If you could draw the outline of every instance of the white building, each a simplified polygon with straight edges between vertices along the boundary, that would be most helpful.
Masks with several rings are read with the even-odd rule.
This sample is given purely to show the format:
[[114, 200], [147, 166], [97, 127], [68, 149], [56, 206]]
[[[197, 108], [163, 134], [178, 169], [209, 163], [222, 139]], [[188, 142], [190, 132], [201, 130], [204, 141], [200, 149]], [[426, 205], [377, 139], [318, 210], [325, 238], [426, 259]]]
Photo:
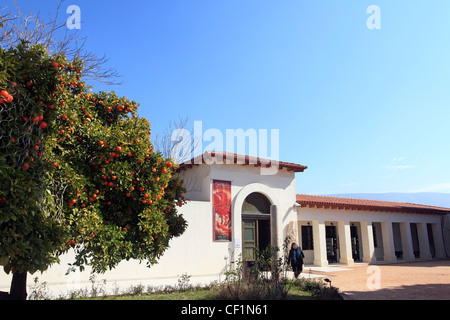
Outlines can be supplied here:
[[357, 261], [372, 263], [378, 262], [413, 261], [419, 259], [446, 258], [442, 229], [443, 215], [450, 213], [449, 209], [414, 204], [393, 202], [304, 195], [297, 195], [297, 201], [302, 207], [298, 211], [298, 220], [299, 240], [306, 256], [306, 263], [322, 266], [335, 262], [350, 265]]
[[[444, 244], [443, 221], [449, 217], [450, 209], [403, 203], [303, 195], [296, 194], [296, 174], [308, 168], [299, 164], [271, 161], [225, 153], [208, 152], [201, 156], [181, 165], [179, 170], [188, 191], [185, 196], [190, 201], [180, 209], [189, 224], [183, 236], [172, 240], [171, 246], [157, 264], [151, 268], [137, 262], [123, 262], [115, 269], [97, 277], [98, 281], [105, 278], [108, 289], [126, 289], [139, 284], [146, 286], [174, 285], [182, 275], [189, 275], [192, 283], [207, 283], [219, 279], [228, 268], [233, 268], [241, 257], [251, 259], [255, 248], [263, 248], [269, 245], [281, 248], [284, 240], [289, 236], [301, 246], [305, 254], [305, 264], [325, 266], [332, 262], [351, 266], [356, 261], [372, 263], [403, 261], [413, 261], [417, 259], [447, 258]], [[28, 277], [30, 286], [37, 275], [40, 283], [46, 282], [48, 289], [58, 295], [82, 288], [90, 288], [90, 270], [81, 273], [77, 272], [65, 275], [72, 257], [67, 254], [59, 265], [53, 266], [46, 272]], [[0, 291], [9, 291], [11, 277], [0, 273]]]

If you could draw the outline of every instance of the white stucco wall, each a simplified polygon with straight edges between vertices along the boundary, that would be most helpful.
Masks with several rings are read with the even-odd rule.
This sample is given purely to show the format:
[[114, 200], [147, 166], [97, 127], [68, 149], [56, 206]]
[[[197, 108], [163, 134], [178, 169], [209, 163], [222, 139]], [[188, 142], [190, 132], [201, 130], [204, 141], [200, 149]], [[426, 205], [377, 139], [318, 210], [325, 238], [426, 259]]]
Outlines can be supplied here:
[[[183, 206], [180, 210], [188, 222], [188, 227], [185, 233], [179, 237], [172, 240], [168, 249], [157, 265], [147, 268], [145, 262], [140, 264], [136, 261], [124, 261], [117, 268], [100, 275], [96, 275], [97, 283], [106, 278], [105, 290], [114, 293], [114, 289], [125, 290], [137, 285], [152, 286], [176, 285], [181, 275], [186, 274], [190, 276], [190, 282], [194, 284], [201, 283], [205, 284], [221, 279], [227, 268], [234, 265], [231, 261], [238, 261], [241, 251], [242, 220], [241, 215], [242, 205], [246, 197], [253, 192], [259, 192], [263, 194], [277, 207], [279, 232], [278, 240], [281, 244], [288, 229], [289, 222], [296, 220], [297, 214], [293, 207], [295, 200], [295, 174], [281, 169], [276, 175], [268, 176], [261, 176], [259, 167], [225, 164], [227, 165], [205, 165], [195, 166], [181, 173], [188, 191], [185, 195], [189, 201], [187, 205]], [[53, 266], [42, 274], [28, 275], [28, 282], [29, 286], [33, 284], [33, 278], [38, 277], [40, 283], [46, 282], [49, 292], [56, 296], [66, 295], [69, 291], [85, 288], [89, 291], [91, 286], [89, 268], [82, 273], [76, 272], [66, 276], [68, 265], [73, 259], [73, 254], [68, 254], [61, 257], [61, 263]], [[231, 181], [232, 205], [232, 242], [213, 242], [212, 185], [214, 179]], [[0, 291], [8, 291], [12, 276], [0, 272]]]
[[298, 208], [298, 220], [310, 220], [333, 221], [344, 221], [353, 222], [360, 221], [383, 222], [404, 222], [427, 223], [441, 223], [441, 215], [433, 214], [398, 213], [392, 212], [367, 211], [357, 210], [329, 209], [319, 208]]
[[[401, 213], [397, 212], [388, 212], [372, 211], [354, 210], [332, 209], [303, 207], [297, 209], [297, 216], [299, 228], [299, 236], [298, 240], [301, 244], [301, 225], [312, 224], [312, 221], [317, 221], [326, 225], [333, 223], [337, 225], [338, 220], [348, 224], [354, 223], [358, 228], [358, 232], [360, 252], [363, 251], [361, 228], [360, 222], [367, 222], [371, 223], [377, 238], [377, 246], [374, 247], [374, 254], [377, 260], [383, 260], [384, 256], [384, 252], [383, 247], [385, 238], [382, 232], [381, 223], [387, 223], [392, 225], [393, 249], [400, 251], [403, 249], [401, 246], [399, 223], [418, 224], [435, 224], [439, 230], [441, 227], [442, 215], [436, 214]], [[314, 250], [305, 250], [305, 264], [313, 264], [314, 260]], [[440, 256], [442, 256], [443, 241], [438, 237], [435, 244]], [[340, 250], [338, 247], [338, 255]]]
[[187, 190], [186, 197], [195, 200], [204, 200], [211, 201], [212, 185], [212, 180], [220, 180], [231, 181], [232, 207], [232, 241], [230, 244], [230, 249], [233, 253], [232, 260], [237, 261], [241, 253], [241, 246], [242, 222], [241, 211], [244, 200], [250, 194], [254, 192], [258, 192], [266, 196], [273, 206], [277, 207], [277, 224], [279, 227], [278, 238], [276, 241], [280, 247], [287, 233], [291, 230], [297, 237], [297, 228], [295, 223], [297, 216], [294, 206], [296, 194], [295, 177], [295, 172], [285, 170], [280, 170], [274, 175], [261, 175], [261, 168], [247, 165], [235, 164], [214, 164], [212, 165], [202, 165], [193, 167], [181, 172], [181, 176], [184, 180]]
[[[230, 243], [212, 243], [212, 218], [210, 202], [190, 201], [187, 205], [182, 207], [182, 212], [189, 225], [185, 233], [179, 237], [172, 240], [168, 249], [158, 263], [150, 268], [147, 268], [145, 262], [141, 263], [137, 261], [124, 261], [116, 268], [103, 274], [96, 275], [97, 283], [101, 283], [101, 280], [106, 279], [105, 289], [112, 293], [117, 288], [123, 291], [139, 284], [154, 287], [169, 285], [176, 285], [182, 274], [190, 275], [190, 284], [208, 283], [219, 279], [219, 275], [225, 270], [229, 253]], [[83, 272], [73, 272], [66, 276], [65, 274], [68, 269], [68, 263], [73, 262], [73, 253], [62, 256], [60, 264], [53, 266], [42, 274], [28, 275], [28, 286], [32, 285], [34, 277], [38, 277], [40, 283], [46, 282], [49, 292], [56, 297], [64, 295], [71, 291], [85, 288], [89, 291], [91, 287], [90, 276], [90, 268]], [[0, 272], [0, 291], [9, 291], [12, 276]]]
[[277, 175], [269, 176], [264, 176], [260, 175], [260, 168], [238, 165], [218, 165], [211, 168], [211, 175], [212, 179], [227, 180], [231, 180], [232, 184], [232, 194], [233, 198], [232, 202], [233, 222], [233, 239], [241, 238], [242, 222], [241, 212], [243, 203], [246, 197], [253, 192], [258, 192], [266, 196], [272, 204], [277, 207], [277, 224], [279, 227], [277, 243], [282, 243], [288, 229], [289, 222], [296, 220], [296, 214], [294, 207], [296, 193], [295, 188], [295, 176], [293, 172], [288, 172], [285, 170], [280, 170]]
[[[246, 197], [253, 192], [260, 192], [268, 198], [276, 215], [275, 223], [278, 228], [276, 241], [271, 241], [280, 247], [288, 233], [301, 244], [300, 226], [305, 224], [320, 223], [325, 225], [339, 221], [341, 228], [343, 224], [355, 223], [359, 227], [358, 232], [361, 240], [361, 226], [371, 223], [378, 237], [378, 247], [374, 248], [374, 255], [378, 258], [382, 257], [383, 238], [381, 234], [381, 223], [428, 223], [441, 225], [442, 216], [438, 215], [329, 209], [319, 208], [298, 208], [294, 206], [296, 198], [296, 186], [295, 173], [280, 169], [276, 175], [261, 175], [261, 168], [250, 165], [232, 164], [194, 166], [180, 173], [185, 182], [187, 190], [185, 195], [189, 202], [179, 210], [188, 221], [188, 228], [184, 234], [172, 240], [168, 249], [157, 265], [147, 269], [145, 262], [141, 264], [136, 261], [123, 262], [115, 269], [96, 276], [97, 281], [106, 279], [105, 289], [112, 293], [116, 289], [122, 291], [136, 285], [153, 286], [176, 285], [182, 275], [187, 274], [192, 284], [208, 283], [221, 279], [226, 268], [233, 267], [240, 256], [242, 248], [242, 206]], [[212, 185], [213, 180], [231, 181], [232, 207], [232, 242], [213, 242]], [[82, 273], [76, 272], [66, 276], [67, 264], [74, 258], [69, 254], [62, 257], [60, 264], [52, 266], [48, 271], [42, 274], [29, 275], [27, 284], [32, 285], [34, 277], [38, 277], [40, 283], [46, 282], [50, 292], [57, 296], [82, 288], [89, 290], [91, 286], [89, 269]], [[8, 291], [12, 276], [0, 272], [0, 291]], [[311, 264], [318, 259], [313, 250], [305, 250], [305, 264]]]

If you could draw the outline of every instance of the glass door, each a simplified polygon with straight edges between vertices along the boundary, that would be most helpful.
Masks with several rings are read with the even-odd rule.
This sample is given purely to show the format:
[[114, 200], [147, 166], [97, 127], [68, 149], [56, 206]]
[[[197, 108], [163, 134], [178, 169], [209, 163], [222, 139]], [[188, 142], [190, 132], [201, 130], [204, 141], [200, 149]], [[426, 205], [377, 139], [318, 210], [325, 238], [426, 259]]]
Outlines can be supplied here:
[[256, 257], [256, 249], [258, 246], [258, 227], [257, 220], [243, 220], [242, 227], [243, 237], [242, 235], [243, 241], [243, 261], [254, 261]]
[[350, 226], [351, 236], [352, 256], [352, 257], [354, 260], [355, 261], [359, 261], [360, 259], [359, 238], [358, 235], [358, 231], [356, 226]]
[[327, 255], [327, 259], [329, 263], [337, 262], [337, 246], [336, 227], [334, 226], [326, 226], [326, 239]]

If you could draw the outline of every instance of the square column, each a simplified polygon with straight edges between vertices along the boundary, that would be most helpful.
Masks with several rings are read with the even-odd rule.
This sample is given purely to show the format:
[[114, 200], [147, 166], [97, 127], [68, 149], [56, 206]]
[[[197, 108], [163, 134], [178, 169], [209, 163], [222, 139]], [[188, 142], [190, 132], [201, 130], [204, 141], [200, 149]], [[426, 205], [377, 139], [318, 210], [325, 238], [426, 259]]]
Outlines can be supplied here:
[[397, 260], [395, 254], [395, 249], [392, 224], [391, 222], [381, 222], [382, 237], [383, 245], [384, 256], [383, 259], [385, 261], [389, 261], [394, 262]]
[[350, 225], [348, 221], [338, 221], [338, 227], [337, 225], [338, 233], [339, 244], [340, 254], [340, 263], [346, 264], [348, 265], [352, 265], [354, 264], [354, 260], [352, 256], [351, 237], [350, 229]]
[[376, 261], [374, 244], [373, 235], [373, 227], [371, 222], [363, 221], [361, 221], [360, 224], [361, 228], [361, 232], [363, 253], [363, 262], [371, 263], [375, 263]]
[[440, 224], [436, 223], [432, 225], [432, 230], [435, 247], [435, 254], [436, 258], [446, 258], [445, 248], [444, 246], [442, 229]]
[[314, 266], [328, 266], [327, 254], [326, 251], [326, 238], [325, 225], [324, 221], [312, 220], [313, 233], [314, 253]]
[[[278, 210], [277, 205], [271, 205], [270, 210], [270, 216], [271, 242], [271, 246], [277, 248], [281, 248], [281, 244], [278, 231], [279, 222], [278, 217]], [[276, 255], [276, 259], [279, 259], [281, 256], [281, 252], [277, 252]]]
[[428, 233], [426, 223], [417, 223], [417, 229], [419, 242], [420, 252], [420, 258], [423, 259], [431, 259], [432, 257], [429, 244]]
[[410, 224], [407, 222], [402, 222], [404, 223], [399, 223], [400, 227], [401, 238], [403, 255], [403, 259], [413, 261], [411, 260], [415, 260], [415, 258], [412, 241], [411, 231]]

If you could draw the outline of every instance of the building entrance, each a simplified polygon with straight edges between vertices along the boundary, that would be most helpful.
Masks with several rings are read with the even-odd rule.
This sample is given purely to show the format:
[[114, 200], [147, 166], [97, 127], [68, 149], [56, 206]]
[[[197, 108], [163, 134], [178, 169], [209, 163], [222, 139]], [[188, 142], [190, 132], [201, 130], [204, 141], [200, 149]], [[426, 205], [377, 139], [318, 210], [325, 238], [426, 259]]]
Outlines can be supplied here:
[[334, 226], [326, 226], [326, 239], [327, 255], [327, 259], [329, 263], [335, 263], [338, 261], [337, 252], [337, 246], [336, 227]]
[[351, 238], [352, 253], [352, 257], [354, 261], [360, 261], [360, 248], [359, 241], [358, 230], [356, 226], [350, 226]]
[[254, 261], [256, 257], [256, 250], [263, 250], [269, 246], [271, 242], [270, 221], [270, 202], [265, 196], [259, 193], [252, 193], [245, 199], [242, 210], [242, 220], [243, 260], [246, 261]]

